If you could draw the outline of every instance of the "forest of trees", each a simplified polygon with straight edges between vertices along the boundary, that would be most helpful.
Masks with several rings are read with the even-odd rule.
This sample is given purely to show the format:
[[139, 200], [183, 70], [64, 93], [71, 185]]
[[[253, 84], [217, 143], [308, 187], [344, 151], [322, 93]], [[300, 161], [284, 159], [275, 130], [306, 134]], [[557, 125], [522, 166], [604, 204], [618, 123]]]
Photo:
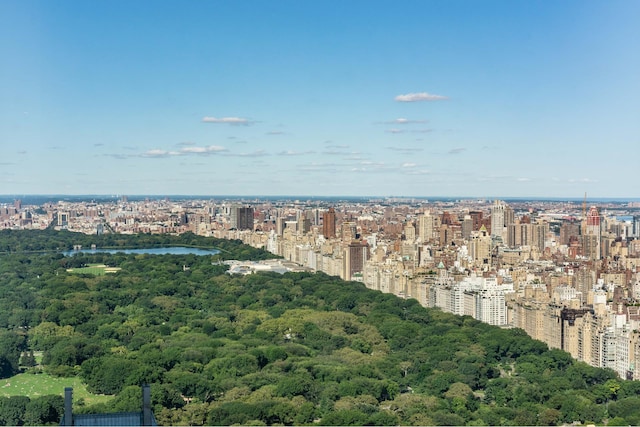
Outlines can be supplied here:
[[[420, 306], [417, 302], [366, 289], [363, 285], [318, 273], [268, 273], [231, 277], [217, 259], [262, 259], [271, 255], [236, 242], [189, 236], [88, 236], [64, 232], [4, 231], [0, 233], [0, 377], [9, 377], [33, 364], [33, 352], [43, 352], [42, 367], [54, 376], [80, 376], [91, 392], [114, 395], [110, 403], [75, 408], [84, 413], [139, 410], [139, 384], [151, 384], [155, 417], [163, 425], [557, 425], [576, 422], [615, 425], [640, 424], [640, 382], [620, 380], [613, 371], [593, 368], [528, 337], [522, 330], [506, 330]], [[60, 396], [0, 397], [0, 421], [7, 425], [56, 423], [63, 404]], [[184, 245], [223, 249], [218, 256], [94, 254], [65, 257], [58, 252], [75, 244], [120, 247], [150, 247]], [[66, 268], [87, 263], [103, 263], [122, 268], [118, 273], [99, 276], [67, 273]]]

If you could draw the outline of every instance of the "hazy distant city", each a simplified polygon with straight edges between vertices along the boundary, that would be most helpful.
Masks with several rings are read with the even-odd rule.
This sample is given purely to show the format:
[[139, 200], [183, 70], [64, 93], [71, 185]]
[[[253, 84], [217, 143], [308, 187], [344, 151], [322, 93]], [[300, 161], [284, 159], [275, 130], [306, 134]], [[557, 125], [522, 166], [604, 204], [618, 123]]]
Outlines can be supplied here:
[[[280, 256], [291, 266], [364, 283], [369, 288], [420, 301], [421, 305], [461, 315], [468, 315], [495, 326], [524, 329], [529, 335], [594, 366], [613, 368], [622, 378], [640, 379], [640, 235], [640, 201], [555, 201], [478, 199], [442, 200], [395, 198], [337, 200], [327, 199], [248, 198], [110, 197], [68, 197], [54, 202], [50, 196], [31, 197], [0, 203], [0, 229], [57, 229], [92, 234], [114, 233], [193, 234], [237, 240]], [[235, 267], [236, 273], [250, 274], [256, 269], [247, 263]], [[280, 263], [269, 267], [281, 272], [288, 270]]]

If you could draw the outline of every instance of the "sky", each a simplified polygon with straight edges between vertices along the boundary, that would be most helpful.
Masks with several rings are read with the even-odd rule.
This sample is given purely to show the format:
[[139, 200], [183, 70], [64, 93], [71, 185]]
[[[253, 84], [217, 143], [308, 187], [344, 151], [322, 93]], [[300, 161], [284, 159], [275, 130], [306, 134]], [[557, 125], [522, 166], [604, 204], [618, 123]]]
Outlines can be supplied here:
[[640, 119], [640, 0], [489, 1], [485, 0], [352, 1], [141, 1], [1, 0], [0, 5], [0, 194], [209, 195], [244, 195], [506, 197], [639, 197]]

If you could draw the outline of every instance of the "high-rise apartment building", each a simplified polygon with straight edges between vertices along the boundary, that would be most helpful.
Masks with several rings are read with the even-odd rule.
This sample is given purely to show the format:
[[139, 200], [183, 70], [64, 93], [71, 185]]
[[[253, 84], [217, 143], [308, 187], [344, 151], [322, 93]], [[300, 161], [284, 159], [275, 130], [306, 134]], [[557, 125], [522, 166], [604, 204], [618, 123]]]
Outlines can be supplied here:
[[466, 240], [469, 240], [471, 233], [474, 229], [473, 226], [474, 222], [472, 217], [469, 214], [465, 215], [464, 216], [461, 226], [462, 238]]
[[416, 234], [414, 225], [411, 222], [407, 222], [409, 223], [406, 223], [403, 231], [405, 238], [406, 242], [414, 242], [416, 238]]
[[502, 201], [496, 200], [490, 209], [491, 215], [491, 238], [498, 238], [504, 241], [506, 240], [504, 235], [505, 223], [505, 209], [506, 205]]
[[580, 235], [580, 230], [579, 223], [575, 221], [567, 221], [563, 222], [560, 228], [559, 243], [562, 245], [569, 245], [572, 237], [576, 237]]
[[323, 236], [326, 238], [336, 238], [336, 216], [335, 209], [331, 206], [323, 215]]
[[633, 233], [634, 237], [639, 238], [640, 238], [640, 215], [634, 215], [633, 218]]
[[69, 213], [67, 212], [60, 212], [60, 210], [57, 214], [57, 225], [60, 226], [67, 226], [69, 221]]
[[478, 231], [483, 224], [483, 212], [481, 211], [470, 211], [469, 214], [473, 222], [472, 231]]
[[471, 239], [469, 243], [469, 253], [475, 266], [481, 268], [487, 268], [491, 266], [491, 237], [482, 225], [481, 230], [472, 232]]
[[431, 241], [434, 237], [434, 230], [435, 226], [434, 217], [430, 212], [426, 212], [418, 217], [418, 236], [422, 243], [427, 243]]
[[344, 257], [345, 261], [344, 265], [345, 269], [344, 276], [344, 280], [354, 280], [355, 276], [364, 272], [365, 264], [369, 257], [369, 248], [367, 242], [352, 241], [346, 248]]
[[253, 230], [254, 226], [254, 210], [252, 207], [248, 207], [232, 206], [230, 214], [230, 225], [232, 229], [243, 230]]
[[357, 238], [357, 227], [356, 222], [346, 221], [341, 224], [341, 239], [346, 243], [350, 242]]
[[600, 246], [601, 234], [600, 223], [600, 217], [596, 207], [592, 205], [587, 214], [584, 223], [584, 229], [582, 233], [582, 243], [583, 255], [589, 259], [594, 260], [600, 259], [601, 255]]
[[[515, 213], [514, 211], [510, 206], [505, 204], [504, 213], [504, 227], [506, 227], [510, 225], [515, 223]], [[503, 229], [503, 236], [504, 238], [504, 233], [505, 231]]]
[[307, 218], [305, 215], [301, 215], [298, 219], [297, 224], [297, 229], [298, 233], [303, 234], [305, 234], [309, 232], [311, 228], [311, 219]]
[[286, 218], [281, 216], [280, 216], [276, 218], [276, 233], [278, 236], [282, 236], [285, 228], [286, 226]]

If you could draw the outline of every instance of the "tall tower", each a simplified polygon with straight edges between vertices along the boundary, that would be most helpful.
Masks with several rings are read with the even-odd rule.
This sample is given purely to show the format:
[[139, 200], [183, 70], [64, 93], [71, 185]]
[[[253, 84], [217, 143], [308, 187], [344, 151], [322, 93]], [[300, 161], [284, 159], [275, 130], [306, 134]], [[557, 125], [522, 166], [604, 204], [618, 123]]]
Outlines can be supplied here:
[[336, 238], [336, 217], [335, 210], [332, 206], [328, 211], [323, 214], [323, 236], [328, 239], [329, 238]]
[[496, 200], [493, 205], [490, 209], [491, 213], [491, 237], [500, 237], [504, 242], [505, 214], [505, 205], [502, 201]]
[[413, 243], [415, 241], [416, 237], [415, 227], [414, 227], [413, 223], [409, 222], [405, 224], [404, 229], [404, 233], [406, 241]]
[[583, 230], [583, 255], [593, 260], [600, 259], [601, 255], [600, 246], [601, 235], [600, 230], [600, 217], [596, 207], [592, 206], [586, 215], [585, 224], [585, 230]]
[[466, 214], [463, 219], [462, 224], [462, 237], [463, 239], [468, 240], [470, 237], [473, 230], [473, 219], [470, 215]]
[[422, 243], [427, 243], [433, 239], [434, 233], [434, 218], [430, 212], [426, 212], [418, 217], [418, 236]]
[[633, 233], [634, 237], [639, 238], [640, 238], [640, 215], [634, 215], [633, 218]]
[[481, 211], [470, 211], [469, 214], [473, 222], [472, 231], [479, 231], [483, 221], [483, 212]]
[[344, 280], [354, 280], [357, 273], [362, 273], [364, 270], [365, 264], [369, 257], [369, 248], [366, 241], [362, 242], [354, 241], [349, 244], [345, 250], [344, 276]]
[[235, 206], [231, 208], [230, 216], [231, 228], [234, 228], [238, 230], [253, 230], [254, 222], [254, 209], [251, 207], [247, 207]]
[[504, 226], [507, 227], [515, 223], [515, 213], [514, 211], [510, 206], [505, 204], [504, 215]]
[[481, 226], [480, 230], [472, 232], [469, 244], [469, 252], [473, 260], [475, 266], [480, 268], [485, 269], [491, 266], [491, 238], [484, 226]]

